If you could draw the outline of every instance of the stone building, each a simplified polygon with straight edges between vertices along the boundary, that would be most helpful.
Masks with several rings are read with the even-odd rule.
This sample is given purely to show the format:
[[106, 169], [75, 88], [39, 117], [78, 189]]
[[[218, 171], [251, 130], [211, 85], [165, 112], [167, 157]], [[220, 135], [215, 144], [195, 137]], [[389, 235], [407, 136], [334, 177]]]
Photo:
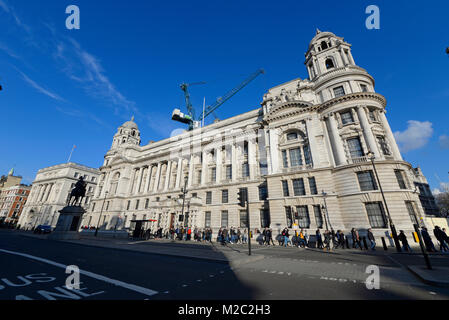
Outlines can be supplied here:
[[83, 201], [82, 206], [86, 210], [89, 206], [93, 195], [98, 182], [99, 173], [98, 169], [96, 169], [73, 163], [66, 163], [39, 170], [32, 185], [31, 191], [23, 211], [23, 213], [19, 221], [21, 228], [30, 229], [40, 224], [55, 227], [59, 216], [59, 210], [66, 206], [70, 193], [78, 179], [82, 176], [87, 183], [86, 196]]
[[21, 184], [2, 188], [0, 192], [0, 220], [6, 223], [17, 224], [22, 212], [30, 192], [31, 186]]
[[[134, 120], [124, 123], [114, 136], [112, 146], [105, 156], [98, 187], [83, 226], [101, 218], [101, 226], [106, 229], [130, 227], [134, 220], [157, 220], [149, 223], [149, 228], [168, 228], [182, 225], [201, 228], [211, 227], [215, 234], [220, 227], [247, 227], [248, 214], [237, 203], [238, 188], [246, 187], [249, 191], [250, 229], [270, 226], [276, 234], [281, 228], [307, 228], [310, 235], [318, 228], [350, 230], [353, 226], [361, 230], [372, 228], [378, 236], [388, 231], [388, 210], [397, 229], [412, 230], [412, 221], [420, 220], [425, 214], [413, 182], [422, 176], [409, 163], [403, 160], [386, 116], [387, 101], [384, 96], [375, 92], [375, 81], [367, 71], [356, 64], [351, 52], [351, 45], [332, 33], [318, 31], [310, 43], [305, 58], [309, 79], [295, 79], [268, 90], [259, 108], [213, 124], [177, 135], [171, 138], [141, 146], [140, 132]], [[375, 157], [375, 163], [388, 208], [384, 204], [369, 155], [370, 151]], [[181, 190], [185, 185], [187, 190], [183, 215]]]

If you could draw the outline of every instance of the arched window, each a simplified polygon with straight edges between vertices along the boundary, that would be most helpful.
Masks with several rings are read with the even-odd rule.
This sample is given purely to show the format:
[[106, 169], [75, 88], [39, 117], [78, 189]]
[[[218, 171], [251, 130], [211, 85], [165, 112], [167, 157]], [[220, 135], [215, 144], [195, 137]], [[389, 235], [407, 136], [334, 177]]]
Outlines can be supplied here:
[[327, 58], [325, 62], [326, 66], [326, 67], [328, 70], [333, 68], [335, 67], [334, 62], [332, 58], [328, 58], [328, 60]]
[[326, 41], [322, 41], [321, 44], [321, 49], [324, 50], [328, 48], [328, 43], [327, 45]]
[[111, 195], [115, 195], [117, 193], [119, 178], [120, 180], [120, 174], [118, 171], [113, 177], [113, 179], [111, 183], [110, 193]]

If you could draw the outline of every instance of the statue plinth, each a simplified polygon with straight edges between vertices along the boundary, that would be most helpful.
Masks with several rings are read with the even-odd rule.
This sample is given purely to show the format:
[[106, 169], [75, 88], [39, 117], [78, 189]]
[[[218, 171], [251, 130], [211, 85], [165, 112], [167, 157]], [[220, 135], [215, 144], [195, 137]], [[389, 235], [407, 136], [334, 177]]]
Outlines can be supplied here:
[[58, 220], [55, 230], [48, 236], [48, 239], [57, 240], [76, 240], [80, 239], [80, 235], [78, 231], [81, 223], [82, 217], [85, 211], [82, 207], [78, 206], [68, 206], [59, 211], [60, 214]]

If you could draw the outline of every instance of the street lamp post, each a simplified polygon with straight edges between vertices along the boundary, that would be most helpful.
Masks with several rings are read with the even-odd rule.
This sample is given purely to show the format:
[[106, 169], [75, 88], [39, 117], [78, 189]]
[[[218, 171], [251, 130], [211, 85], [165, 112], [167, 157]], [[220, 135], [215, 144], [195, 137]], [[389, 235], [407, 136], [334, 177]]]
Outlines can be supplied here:
[[324, 219], [325, 217], [326, 230], [330, 230], [328, 228], [328, 221], [332, 232], [333, 229], [331, 225], [328, 213], [328, 208], [326, 200], [327, 193], [326, 193], [323, 189], [322, 194], [324, 202], [324, 207], [323, 207], [325, 211]]
[[181, 214], [184, 220], [184, 214], [185, 200], [187, 192], [187, 189], [188, 177], [185, 177], [184, 181], [184, 183], [185, 181], [184, 186], [181, 191], [184, 193], [182, 195], [183, 199], [182, 210]]
[[108, 194], [108, 191], [105, 191], [105, 195], [101, 210], [99, 218], [97, 224], [95, 232], [95, 237], [97, 237], [98, 233], [99, 226], [101, 219], [102, 214], [105, 202], [106, 199]]
[[393, 238], [396, 248], [397, 252], [402, 252], [398, 237], [397, 232], [393, 223], [389, 210], [383, 190], [381, 185], [377, 171], [374, 160], [375, 160], [375, 155], [373, 152], [369, 151], [367, 155], [370, 160], [371, 160], [372, 164], [375, 174], [376, 178], [383, 200], [387, 214], [389, 223]]

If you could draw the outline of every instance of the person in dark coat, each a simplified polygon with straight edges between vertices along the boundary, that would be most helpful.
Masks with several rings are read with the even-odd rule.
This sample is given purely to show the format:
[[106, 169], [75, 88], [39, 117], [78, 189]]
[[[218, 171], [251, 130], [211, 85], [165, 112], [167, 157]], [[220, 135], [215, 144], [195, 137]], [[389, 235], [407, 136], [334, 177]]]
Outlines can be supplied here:
[[370, 241], [370, 249], [374, 251], [376, 250], [376, 245], [375, 238], [372, 232], [372, 228], [368, 229], [367, 234], [368, 236], [368, 240]]
[[409, 246], [407, 238], [403, 230], [400, 230], [400, 232], [398, 236], [398, 239], [401, 241], [402, 245], [404, 251], [409, 252], [407, 251], [413, 252], [410, 246]]
[[316, 235], [317, 247], [318, 249], [322, 249], [324, 248], [323, 243], [322, 236], [319, 229], [316, 230]]
[[435, 252], [437, 251], [430, 236], [426, 227], [422, 227], [421, 230], [421, 234], [425, 245], [428, 252]]
[[445, 251], [449, 251], [449, 249], [446, 243], [445, 242], [445, 236], [446, 236], [440, 228], [439, 226], [435, 226], [434, 233], [435, 236], [440, 245], [440, 251], [445, 252]]

